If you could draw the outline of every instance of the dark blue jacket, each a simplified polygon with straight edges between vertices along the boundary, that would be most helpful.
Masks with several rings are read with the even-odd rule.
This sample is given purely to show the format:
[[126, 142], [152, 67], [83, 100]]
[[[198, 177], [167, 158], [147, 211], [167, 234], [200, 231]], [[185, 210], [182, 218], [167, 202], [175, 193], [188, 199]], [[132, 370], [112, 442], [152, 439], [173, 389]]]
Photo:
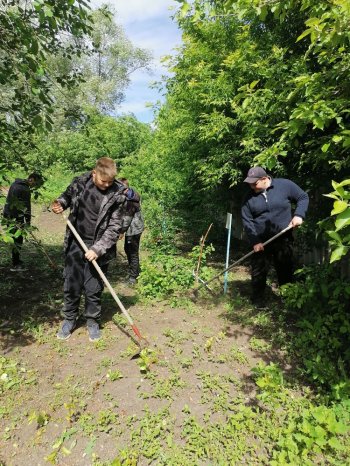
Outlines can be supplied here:
[[[245, 199], [241, 210], [243, 223], [244, 228], [249, 240], [252, 245], [264, 242], [288, 226], [293, 216], [298, 216], [304, 219], [307, 211], [309, 199], [307, 193], [303, 191], [300, 187], [290, 180], [281, 178], [271, 179], [271, 186], [263, 193], [256, 193], [252, 190]], [[292, 215], [292, 204], [295, 204], [295, 210]]]

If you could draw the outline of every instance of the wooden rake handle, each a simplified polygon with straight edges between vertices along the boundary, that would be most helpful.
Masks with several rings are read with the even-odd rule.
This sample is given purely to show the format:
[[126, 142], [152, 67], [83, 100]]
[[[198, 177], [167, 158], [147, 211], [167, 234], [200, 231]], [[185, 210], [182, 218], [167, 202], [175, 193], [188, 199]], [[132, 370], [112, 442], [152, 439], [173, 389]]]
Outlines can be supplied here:
[[[211, 291], [209, 287], [208, 288], [208, 284], [217, 279], [223, 274], [228, 271], [232, 269], [235, 266], [242, 262], [246, 259], [256, 253], [253, 249], [251, 251], [233, 263], [218, 274], [207, 281], [200, 279], [200, 284], [198, 287], [198, 289], [204, 286]], [[265, 242], [264, 241], [263, 246], [265, 246], [273, 241], [288, 231], [292, 228], [293, 228], [292, 225], [288, 225], [287, 227], [275, 235]]]
[[[106, 276], [95, 259], [92, 262], [99, 275], [107, 287], [125, 317], [128, 321], [132, 329], [136, 336], [140, 339], [145, 339], [141, 336], [140, 332], [134, 323], [129, 314], [122, 303], [112, 287], [109, 282]], [[83, 248], [84, 252], [88, 252], [88, 248], [71, 222], [71, 221], [64, 216], [66, 222], [69, 228], [82, 248]]]

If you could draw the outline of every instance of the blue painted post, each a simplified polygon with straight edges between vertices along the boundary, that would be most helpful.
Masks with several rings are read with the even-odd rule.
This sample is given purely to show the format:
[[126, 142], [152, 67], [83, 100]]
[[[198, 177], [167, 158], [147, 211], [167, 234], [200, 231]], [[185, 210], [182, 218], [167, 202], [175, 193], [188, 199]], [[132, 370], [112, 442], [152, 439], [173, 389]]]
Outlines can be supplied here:
[[[227, 213], [226, 224], [226, 229], [228, 229], [227, 246], [226, 257], [226, 261], [225, 268], [228, 268], [229, 264], [230, 246], [231, 233], [232, 219], [232, 215], [231, 213]], [[228, 278], [228, 271], [226, 271], [224, 275], [224, 294], [228, 293], [227, 292]]]

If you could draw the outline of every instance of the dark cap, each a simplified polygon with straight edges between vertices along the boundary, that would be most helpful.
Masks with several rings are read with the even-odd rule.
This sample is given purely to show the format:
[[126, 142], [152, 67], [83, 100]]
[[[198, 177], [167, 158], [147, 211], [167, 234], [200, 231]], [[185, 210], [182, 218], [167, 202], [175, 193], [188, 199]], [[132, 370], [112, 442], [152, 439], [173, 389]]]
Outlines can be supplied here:
[[265, 177], [268, 175], [267, 174], [263, 168], [259, 167], [252, 167], [254, 168], [250, 168], [247, 174], [247, 176], [244, 182], [249, 183], [254, 183], [261, 178]]

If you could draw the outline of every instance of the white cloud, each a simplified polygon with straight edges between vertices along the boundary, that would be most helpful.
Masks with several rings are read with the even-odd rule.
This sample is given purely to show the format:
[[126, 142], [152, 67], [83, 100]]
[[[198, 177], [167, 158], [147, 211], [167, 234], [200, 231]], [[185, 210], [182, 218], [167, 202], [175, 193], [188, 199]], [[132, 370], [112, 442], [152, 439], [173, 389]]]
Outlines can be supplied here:
[[130, 23], [135, 22], [141, 22], [146, 21], [151, 18], [170, 16], [173, 10], [169, 10], [170, 7], [178, 7], [179, 3], [173, 0], [111, 0], [107, 1], [101, 0], [94, 0], [90, 3], [94, 6], [99, 6], [104, 3], [109, 3], [117, 10], [117, 21], [126, 26]]
[[[152, 53], [154, 58], [151, 67], [151, 74], [144, 71], [138, 71], [131, 76], [131, 84], [126, 93], [126, 99], [117, 112], [132, 112], [143, 121], [151, 121], [153, 114], [151, 109], [145, 109], [145, 102], [155, 102], [162, 98], [155, 89], [149, 89], [150, 82], [159, 81], [162, 75], [166, 74], [167, 70], [161, 62], [161, 56], [176, 54], [175, 48], [181, 44], [181, 33], [176, 23], [171, 17], [180, 4], [175, 0], [92, 0], [91, 5], [94, 9], [104, 3], [108, 3], [116, 9], [116, 22], [124, 28], [127, 36], [134, 45], [148, 50]], [[173, 7], [172, 11], [168, 7]]]

